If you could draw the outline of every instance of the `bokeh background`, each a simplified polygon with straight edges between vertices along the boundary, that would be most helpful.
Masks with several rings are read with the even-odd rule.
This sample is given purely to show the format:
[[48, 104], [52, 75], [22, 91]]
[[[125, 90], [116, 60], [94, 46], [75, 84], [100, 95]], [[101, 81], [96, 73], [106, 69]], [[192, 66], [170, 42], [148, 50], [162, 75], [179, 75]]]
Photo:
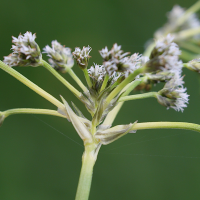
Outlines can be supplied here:
[[[94, 62], [100, 64], [102, 61], [98, 51], [107, 45], [110, 49], [116, 41], [126, 51], [143, 53], [144, 49], [144, 43], [153, 36], [154, 31], [166, 21], [166, 14], [175, 4], [179, 4], [183, 7], [190, 7], [196, 1], [186, 0], [131, 0], [108, 0], [94, 1], [90, 0], [80, 1], [59, 0], [55, 1], [37, 0], [33, 1], [21, 0], [13, 0], [5, 1], [1, 0], [0, 4], [1, 8], [0, 17], [1, 21], [0, 38], [0, 60], [11, 52], [11, 37], [29, 31], [37, 34], [37, 42], [42, 48], [56, 39], [63, 44], [73, 49], [77, 46], [91, 45], [92, 49], [90, 64]], [[128, 200], [132, 199], [137, 200], [199, 200], [200, 192], [200, 134], [195, 132], [180, 130], [143, 130], [134, 134], [130, 134], [111, 144], [101, 148], [95, 167], [90, 197], [91, 200]], [[72, 126], [67, 120], [51, 116], [31, 115], [15, 115], [6, 119], [0, 130], [0, 200], [55, 200], [74, 199], [81, 166], [81, 158], [83, 151], [82, 142]], [[148, 99], [127, 102], [119, 114], [114, 124], [127, 124], [136, 120], [140, 122], [155, 121], [180, 121], [200, 123], [200, 89], [199, 74], [184, 70], [186, 86], [190, 95], [190, 103], [183, 113], [162, 107], [155, 99]], [[23, 107], [56, 109], [54, 106], [6, 73], [0, 69], [0, 110]], [[89, 117], [81, 103], [56, 79], [42, 67], [35, 68], [25, 67], [16, 69], [21, 73], [57, 98], [61, 93], [68, 102], [72, 101], [80, 107], [84, 114]], [[83, 75], [79, 68], [75, 65], [73, 69], [83, 79]], [[65, 74], [66, 79], [75, 84], [69, 75]]]

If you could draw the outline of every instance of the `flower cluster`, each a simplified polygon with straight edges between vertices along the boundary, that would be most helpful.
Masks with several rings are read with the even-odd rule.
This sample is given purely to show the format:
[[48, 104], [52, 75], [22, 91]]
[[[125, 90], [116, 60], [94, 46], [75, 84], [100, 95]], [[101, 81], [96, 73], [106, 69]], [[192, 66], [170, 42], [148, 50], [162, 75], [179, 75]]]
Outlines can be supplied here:
[[179, 60], [179, 56], [181, 53], [177, 44], [173, 42], [172, 42], [174, 38], [169, 34], [164, 38], [157, 41], [155, 46], [151, 53], [150, 58], [150, 60], [146, 62], [146, 70], [149, 72], [168, 71], [175, 73], [180, 74], [182, 70], [182, 62], [183, 61]]
[[58, 42], [55, 40], [51, 42], [52, 46], [52, 48], [48, 45], [43, 49], [45, 54], [46, 52], [49, 57], [50, 57], [49, 61], [52, 66], [53, 67], [58, 71], [60, 71], [64, 73], [70, 68], [73, 67], [74, 63], [73, 57], [71, 51], [71, 49], [62, 45]]
[[187, 107], [188, 99], [189, 96], [186, 92], [187, 89], [183, 87], [183, 83], [182, 77], [175, 75], [171, 80], [166, 83], [163, 89], [158, 92], [157, 99], [160, 104], [168, 108], [170, 108], [170, 107], [177, 111], [181, 111], [183, 112], [184, 107]]
[[90, 46], [86, 47], [84, 46], [82, 50], [78, 47], [76, 47], [74, 53], [73, 51], [73, 55], [77, 62], [79, 66], [83, 69], [85, 69], [88, 65], [89, 58], [92, 57], [88, 54], [91, 52], [92, 48]]
[[36, 34], [32, 34], [31, 32], [27, 32], [23, 35], [19, 34], [18, 38], [14, 37], [12, 37], [13, 39], [12, 41], [14, 44], [11, 49], [13, 50], [13, 54], [12, 52], [9, 56], [5, 56], [4, 59], [4, 63], [10, 66], [35, 66], [33, 67], [40, 65], [40, 61], [42, 60], [42, 55], [39, 47], [37, 43], [35, 42]]
[[141, 59], [141, 55], [140, 55], [137, 53], [133, 54], [132, 56], [128, 57], [126, 56], [130, 53], [129, 52], [123, 53], [123, 50], [121, 50], [121, 46], [119, 46], [115, 43], [110, 51], [109, 52], [107, 47], [106, 47], [100, 51], [100, 55], [101, 55], [104, 61], [103, 64], [108, 74], [111, 75], [115, 72], [122, 72], [125, 76], [126, 77], [131, 73], [132, 73], [137, 69], [140, 67]]
[[[185, 19], [182, 23], [180, 23], [180, 19], [186, 15], [185, 9], [178, 5], [175, 5], [172, 9], [168, 14], [167, 17], [168, 17], [168, 21], [162, 28], [158, 29], [155, 33], [155, 38], [160, 38], [169, 33], [174, 33], [178, 32], [182, 30], [186, 30], [188, 29], [200, 27], [200, 22], [196, 14], [194, 13], [191, 14], [187, 17]], [[200, 34], [196, 35], [195, 34], [194, 38], [200, 38]]]

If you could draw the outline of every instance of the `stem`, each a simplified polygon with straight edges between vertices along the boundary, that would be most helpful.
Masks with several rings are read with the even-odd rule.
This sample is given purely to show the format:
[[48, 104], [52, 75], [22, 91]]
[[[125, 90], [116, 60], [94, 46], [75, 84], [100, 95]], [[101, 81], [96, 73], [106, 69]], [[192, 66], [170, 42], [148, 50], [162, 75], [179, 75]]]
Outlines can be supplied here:
[[180, 42], [179, 45], [181, 47], [193, 52], [197, 54], [199, 54], [200, 50], [200, 48], [198, 46], [191, 43], [184, 42]]
[[65, 109], [64, 105], [59, 101], [51, 95], [42, 89], [25, 77], [18, 72], [1, 61], [0, 62], [0, 68], [8, 73], [24, 84], [31, 89], [49, 101], [56, 106], [61, 109]]
[[76, 82], [84, 92], [87, 92], [88, 90], [82, 82], [74, 72], [71, 68], [68, 70], [68, 72], [70, 75]]
[[155, 46], [155, 42], [154, 41], [150, 43], [145, 50], [143, 54], [143, 56], [145, 56], [149, 57], [151, 53], [151, 52]]
[[181, 26], [185, 21], [186, 20], [194, 13], [198, 11], [200, 8], [200, 1], [198, 1], [188, 9], [186, 10], [183, 16], [179, 18], [177, 22], [177, 26]]
[[59, 113], [55, 110], [44, 109], [40, 109], [24, 108], [19, 108], [17, 109], [10, 109], [2, 112], [2, 114], [6, 117], [7, 117], [14, 114], [44, 114], [57, 116], [61, 117], [66, 118], [66, 116]]
[[107, 83], [109, 79], [109, 75], [107, 73], [104, 79], [103, 83], [101, 87], [100, 92], [103, 91], [106, 87]]
[[114, 89], [106, 99], [106, 103], [109, 104], [112, 99], [128, 84], [129, 83], [139, 74], [146, 68], [143, 67], [141, 68], [140, 68], [134, 71], [135, 72], [131, 74], [123, 81]]
[[82, 96], [81, 95], [81, 93], [75, 88], [66, 80], [54, 69], [52, 69], [54, 68], [45, 61], [43, 59], [41, 62], [44, 67], [48, 70], [60, 81], [73, 93], [78, 97]]
[[181, 31], [178, 33], [174, 34], [175, 38], [174, 40], [177, 41], [181, 40], [186, 39], [193, 36], [197, 34], [200, 34], [200, 27], [196, 28], [194, 28], [186, 30]]
[[[105, 119], [103, 123], [103, 125], [112, 125], [112, 124], [121, 108], [123, 106], [124, 102], [120, 102], [113, 110], [109, 112]], [[137, 80], [136, 80], [131, 83], [130, 84], [126, 90], [122, 95], [122, 97], [127, 95], [136, 87], [141, 83], [144, 81], [145, 81], [146, 77], [142, 77], [144, 78], [141, 78]]]
[[93, 154], [92, 152], [85, 151], [82, 158], [82, 166], [79, 181], [76, 196], [75, 200], [88, 200], [91, 186], [92, 179], [93, 169], [96, 159]]
[[92, 87], [92, 83], [89, 76], [87, 69], [86, 67], [84, 70], [83, 68], [83, 70], [87, 84], [89, 87], [90, 89]]
[[198, 132], [200, 132], [200, 125], [192, 123], [182, 122], [149, 122], [145, 123], [138, 123], [134, 126], [133, 126], [132, 130], [136, 130], [151, 129], [183, 129], [190, 130]]
[[148, 93], [133, 95], [121, 97], [118, 101], [120, 102], [132, 100], [141, 99], [152, 97], [156, 97], [157, 96], [157, 92], [148, 92]]

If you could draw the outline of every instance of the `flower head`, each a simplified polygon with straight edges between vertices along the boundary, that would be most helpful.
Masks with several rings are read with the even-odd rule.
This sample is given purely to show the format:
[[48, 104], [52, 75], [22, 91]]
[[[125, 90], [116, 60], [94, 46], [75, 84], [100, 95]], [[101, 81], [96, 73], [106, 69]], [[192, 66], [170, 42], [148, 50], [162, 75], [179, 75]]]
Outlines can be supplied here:
[[[180, 23], [180, 19], [184, 16], [186, 15], [185, 9], [178, 5], [175, 5], [172, 9], [167, 15], [168, 20], [166, 24], [155, 32], [155, 36], [156, 38], [160, 38], [169, 33], [176, 33], [180, 31], [195, 28], [200, 27], [200, 22], [196, 14], [194, 13], [191, 14], [187, 17], [186, 17], [182, 23]], [[200, 34], [196, 35], [195, 34], [194, 38], [200, 38]]]
[[186, 92], [186, 88], [183, 87], [183, 83], [182, 77], [174, 76], [173, 79], [172, 79], [166, 83], [163, 89], [158, 92], [157, 99], [160, 104], [166, 107], [170, 108], [170, 107], [177, 111], [182, 111], [183, 113], [184, 107], [187, 107], [188, 99], [189, 95]]
[[195, 59], [190, 61], [187, 65], [186, 67], [191, 70], [196, 72], [200, 73], [200, 57], [199, 59]]
[[123, 53], [123, 50], [121, 50], [121, 45], [118, 45], [115, 43], [110, 51], [109, 52], [107, 47], [106, 47], [100, 51], [99, 51], [104, 61], [103, 65], [104, 65], [106, 70], [109, 75], [111, 75], [116, 72], [120, 72], [124, 74], [126, 78], [130, 73], [131, 73], [140, 67], [141, 59], [141, 55], [137, 54], [139, 53], [134, 53], [132, 56], [128, 57], [126, 56], [130, 53], [129, 52]]
[[65, 73], [69, 68], [73, 67], [74, 63], [73, 57], [71, 51], [71, 49], [62, 45], [58, 42], [55, 40], [51, 42], [52, 46], [52, 48], [48, 45], [43, 49], [45, 54], [46, 52], [49, 57], [50, 57], [49, 61], [52, 66], [53, 67], [57, 70], [62, 72]]
[[89, 59], [91, 56], [88, 54], [91, 52], [92, 48], [88, 45], [88, 47], [86, 47], [84, 46], [82, 50], [78, 47], [76, 47], [74, 53], [73, 51], [73, 55], [77, 62], [79, 66], [83, 69], [85, 69], [87, 67]]
[[27, 32], [23, 35], [19, 34], [18, 38], [14, 37], [12, 37], [13, 39], [12, 41], [14, 44], [11, 49], [13, 50], [13, 54], [12, 52], [9, 56], [5, 56], [4, 59], [4, 63], [5, 63], [10, 66], [39, 66], [42, 59], [42, 55], [39, 47], [37, 43], [35, 42], [36, 34], [32, 34], [31, 32]]
[[179, 60], [179, 56], [181, 53], [177, 44], [173, 42], [173, 38], [169, 33], [165, 38], [161, 39], [156, 42], [156, 45], [152, 51], [150, 56], [150, 60], [146, 62], [147, 70], [149, 72], [168, 71], [175, 72], [180, 74], [182, 70], [182, 62], [183, 61]]

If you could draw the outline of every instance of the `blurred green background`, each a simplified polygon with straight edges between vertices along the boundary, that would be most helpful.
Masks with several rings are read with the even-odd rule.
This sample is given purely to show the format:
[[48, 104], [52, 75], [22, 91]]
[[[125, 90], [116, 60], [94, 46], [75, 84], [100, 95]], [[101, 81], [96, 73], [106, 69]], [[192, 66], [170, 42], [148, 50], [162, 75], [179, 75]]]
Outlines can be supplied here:
[[[142, 53], [144, 44], [153, 35], [154, 31], [166, 22], [166, 14], [175, 4], [179, 4], [183, 7], [190, 7], [196, 1], [186, 0], [150, 0], [128, 0], [74, 1], [61, 0], [53, 1], [37, 0], [33, 1], [21, 0], [16, 1], [12, 0], [6, 1], [1, 0], [0, 4], [1, 8], [0, 17], [1, 21], [0, 38], [0, 59], [9, 54], [11, 46], [11, 37], [29, 31], [38, 33], [36, 41], [42, 48], [56, 39], [63, 44], [73, 49], [77, 46], [91, 45], [92, 49], [90, 64], [94, 62], [101, 64], [102, 61], [98, 51], [107, 45], [110, 49], [116, 41], [126, 51]], [[200, 196], [200, 134], [195, 132], [179, 130], [146, 130], [139, 131], [135, 134], [129, 134], [121, 139], [107, 146], [102, 146], [95, 166], [90, 198], [92, 200], [127, 200], [131, 199], [138, 200], [197, 200]], [[81, 166], [81, 158], [83, 151], [82, 142], [72, 126], [67, 120], [51, 116], [31, 115], [15, 115], [6, 119], [0, 130], [0, 200], [55, 200], [74, 199]], [[190, 103], [183, 113], [174, 111], [173, 109], [167, 110], [154, 99], [147, 99], [127, 102], [116, 119], [115, 124], [127, 124], [136, 120], [140, 122], [155, 121], [180, 121], [200, 123], [199, 113], [200, 91], [199, 74], [184, 70], [185, 80], [190, 96]], [[0, 110], [25, 107], [56, 109], [53, 105], [0, 69]], [[68, 102], [72, 101], [80, 107], [85, 114], [85, 108], [61, 83], [42, 67], [34, 68], [28, 67], [26, 68], [15, 68], [21, 73], [57, 98], [61, 93]], [[83, 80], [83, 75], [76, 64], [73, 69]], [[69, 76], [65, 74], [66, 79], [75, 84]]]

